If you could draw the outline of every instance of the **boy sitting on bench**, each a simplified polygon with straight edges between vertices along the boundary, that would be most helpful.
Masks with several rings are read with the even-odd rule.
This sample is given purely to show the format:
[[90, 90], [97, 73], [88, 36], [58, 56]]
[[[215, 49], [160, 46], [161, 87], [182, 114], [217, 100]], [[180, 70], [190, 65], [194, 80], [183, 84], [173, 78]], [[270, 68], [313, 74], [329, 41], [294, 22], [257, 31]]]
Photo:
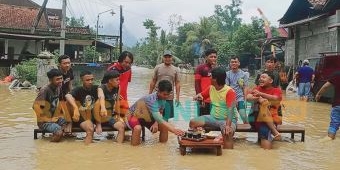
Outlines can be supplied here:
[[262, 148], [267, 149], [272, 149], [272, 139], [273, 141], [272, 133], [275, 139], [281, 138], [280, 133], [276, 130], [276, 125], [282, 124], [282, 117], [279, 113], [280, 103], [282, 99], [282, 93], [280, 88], [273, 87], [272, 84], [275, 76], [271, 73], [266, 71], [261, 74], [259, 81], [259, 85], [247, 95], [247, 100], [255, 102], [259, 104], [259, 109], [258, 113], [254, 114], [255, 119], [255, 128], [258, 132], [258, 135], [260, 139], [260, 143]]
[[118, 130], [117, 141], [118, 143], [122, 143], [124, 139], [125, 129], [125, 124], [123, 119], [128, 111], [128, 104], [126, 100], [120, 99], [122, 98], [119, 94], [119, 72], [115, 70], [113, 70], [105, 73], [102, 81], [102, 85], [98, 87], [98, 91], [100, 91], [105, 95], [102, 97], [100, 97], [100, 104], [95, 104], [94, 108], [94, 112], [96, 113], [100, 112], [101, 107], [100, 106], [104, 105], [106, 110], [107, 115], [103, 115], [95, 114], [94, 116], [97, 123], [97, 126], [109, 126], [114, 128]]
[[63, 135], [63, 129], [65, 128], [66, 122], [64, 116], [65, 111], [62, 110], [60, 106], [59, 99], [60, 92], [63, 79], [62, 74], [58, 69], [52, 69], [46, 73], [49, 80], [49, 84], [44, 86], [39, 92], [34, 102], [33, 107], [35, 113], [37, 117], [37, 123], [40, 129], [49, 132], [53, 134], [51, 142], [59, 142]]

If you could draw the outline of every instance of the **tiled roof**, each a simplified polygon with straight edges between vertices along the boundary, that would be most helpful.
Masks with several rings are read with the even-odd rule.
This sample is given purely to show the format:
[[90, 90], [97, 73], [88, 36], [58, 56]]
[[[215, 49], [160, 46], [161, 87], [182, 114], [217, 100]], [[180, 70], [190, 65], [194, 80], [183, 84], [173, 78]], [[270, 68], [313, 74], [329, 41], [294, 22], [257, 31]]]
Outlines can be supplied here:
[[324, 4], [328, 1], [326, 0], [308, 0], [313, 6], [320, 5], [326, 5]]
[[4, 4], [17, 6], [32, 7], [36, 8], [40, 8], [40, 6], [36, 3], [30, 0], [0, 0], [0, 4]]
[[[36, 8], [32, 8], [16, 6], [12, 6], [8, 5], [0, 4], [0, 27], [7, 28], [28, 29], [32, 27], [34, 20], [37, 15], [39, 10]], [[46, 21], [44, 17], [42, 17], [38, 25], [38, 28], [47, 28], [47, 26]]]
[[[12, 6], [10, 5], [0, 4], [0, 28], [8, 28], [19, 29], [30, 30], [37, 15], [40, 9], [36, 8], [27, 7], [19, 6]], [[89, 27], [68, 27], [66, 30], [67, 33], [82, 34], [90, 34], [90, 30]], [[57, 19], [50, 18], [49, 21], [51, 27], [54, 32], [60, 32], [61, 20], [59, 19], [61, 18]], [[42, 30], [48, 30], [48, 27], [46, 22], [45, 17], [41, 17], [41, 18], [37, 27], [37, 29]]]

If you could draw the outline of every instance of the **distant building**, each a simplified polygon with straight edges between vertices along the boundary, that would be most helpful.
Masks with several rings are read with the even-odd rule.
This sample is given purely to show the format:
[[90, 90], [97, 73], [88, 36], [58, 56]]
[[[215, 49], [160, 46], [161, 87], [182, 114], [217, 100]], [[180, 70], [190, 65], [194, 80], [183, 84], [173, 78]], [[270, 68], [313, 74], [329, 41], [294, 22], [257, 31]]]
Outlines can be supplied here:
[[340, 51], [340, 0], [293, 0], [290, 6], [284, 15], [280, 20], [281, 27], [288, 28], [288, 38], [286, 42], [285, 59], [286, 65], [290, 65], [297, 66], [299, 62], [309, 57], [317, 56], [319, 53]]
[[[34, 21], [36, 18], [41, 6], [30, 0], [0, 0], [0, 67], [7, 67], [17, 63], [22, 60], [32, 58], [45, 49], [51, 52], [55, 50], [59, 49], [60, 33], [61, 29], [62, 11], [61, 9], [55, 9], [47, 8], [43, 14], [33, 35], [31, 31]], [[67, 27], [66, 29], [65, 54], [69, 55], [72, 60], [80, 61], [80, 58], [84, 57], [84, 47], [94, 45], [95, 36], [90, 30], [89, 25], [85, 27]], [[103, 42], [97, 41], [97, 47], [105, 49], [108, 53], [108, 57], [102, 60], [110, 60], [114, 46]], [[101, 35], [98, 37], [105, 37], [118, 40], [119, 36], [109, 36]]]

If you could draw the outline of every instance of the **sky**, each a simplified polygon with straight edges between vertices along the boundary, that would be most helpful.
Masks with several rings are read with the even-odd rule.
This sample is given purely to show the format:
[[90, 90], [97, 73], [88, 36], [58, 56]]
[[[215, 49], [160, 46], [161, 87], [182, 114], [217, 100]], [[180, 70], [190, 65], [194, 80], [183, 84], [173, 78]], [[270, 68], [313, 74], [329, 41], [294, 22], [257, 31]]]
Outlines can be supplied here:
[[[108, 12], [99, 15], [99, 34], [115, 35], [119, 35], [119, 6], [122, 5], [123, 9], [124, 22], [123, 27], [123, 42], [125, 41], [130, 45], [131, 45], [138, 40], [147, 36], [147, 30], [144, 28], [143, 23], [146, 19], [153, 19], [157, 26], [158, 26], [165, 30], [169, 30], [168, 21], [169, 23], [169, 17], [173, 14], [181, 15], [185, 22], [198, 22], [200, 18], [205, 16], [207, 17], [214, 14], [215, 5], [219, 5], [223, 6], [231, 4], [231, 0], [159, 0], [67, 0], [67, 17], [84, 17], [86, 25], [96, 28], [97, 15], [102, 12], [112, 9], [116, 14], [112, 15]], [[241, 7], [243, 13], [241, 17], [244, 23], [250, 23], [252, 15], [260, 17], [257, 8], [261, 9], [272, 25], [277, 26], [279, 25], [278, 21], [284, 14], [293, 0], [243, 0]], [[62, 0], [49, 0], [47, 6], [50, 8], [62, 8]], [[32, 0], [41, 5], [44, 0]]]

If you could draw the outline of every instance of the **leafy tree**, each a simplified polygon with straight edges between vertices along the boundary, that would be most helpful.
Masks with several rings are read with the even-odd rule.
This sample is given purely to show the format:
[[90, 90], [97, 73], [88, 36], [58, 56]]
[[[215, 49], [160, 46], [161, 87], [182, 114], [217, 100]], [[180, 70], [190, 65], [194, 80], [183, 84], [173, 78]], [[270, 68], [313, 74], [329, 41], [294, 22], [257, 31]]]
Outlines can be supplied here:
[[70, 27], [85, 27], [84, 17], [77, 18], [73, 17], [69, 18], [67, 16], [66, 21], [66, 25]]
[[225, 5], [222, 9], [222, 6], [220, 5], [216, 5], [215, 8], [215, 15], [213, 16], [220, 30], [226, 32], [224, 33], [229, 33], [231, 34], [236, 31], [241, 24], [242, 20], [240, 17], [240, 16], [242, 13], [242, 11], [240, 7], [242, 3], [242, 1], [240, 0], [232, 0], [232, 3], [229, 5]]

